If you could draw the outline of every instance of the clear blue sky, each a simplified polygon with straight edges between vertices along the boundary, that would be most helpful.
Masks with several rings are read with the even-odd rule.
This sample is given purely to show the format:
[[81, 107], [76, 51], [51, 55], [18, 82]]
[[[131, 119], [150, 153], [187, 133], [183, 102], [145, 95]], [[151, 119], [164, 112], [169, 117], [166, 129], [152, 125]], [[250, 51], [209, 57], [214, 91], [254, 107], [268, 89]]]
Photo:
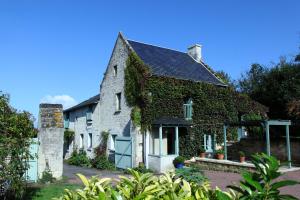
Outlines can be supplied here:
[[254, 61], [268, 66], [272, 61], [277, 62], [280, 56], [285, 55], [289, 58], [299, 52], [300, 40], [300, 0], [251, 0], [247, 1], [235, 0], [194, 0], [186, 1], [180, 0], [119, 1], [39, 0], [0, 0], [0, 90], [10, 94], [12, 105], [19, 109], [25, 109], [37, 116], [38, 106], [42, 99], [52, 101], [64, 100], [70, 104], [81, 101], [98, 93], [100, 84], [117, 36], [118, 32], [122, 31], [126, 37], [132, 39], [184, 51], [190, 45], [196, 43], [202, 44], [204, 61], [216, 70], [223, 70], [228, 73], [234, 78], [238, 78]]

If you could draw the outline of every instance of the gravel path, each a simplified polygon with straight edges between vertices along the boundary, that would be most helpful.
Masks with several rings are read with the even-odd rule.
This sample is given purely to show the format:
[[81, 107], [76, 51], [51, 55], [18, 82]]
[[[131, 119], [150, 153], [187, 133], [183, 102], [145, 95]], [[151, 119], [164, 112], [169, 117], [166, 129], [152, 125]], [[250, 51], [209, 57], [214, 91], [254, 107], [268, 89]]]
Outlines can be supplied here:
[[89, 178], [92, 176], [98, 176], [102, 178], [107, 178], [118, 179], [120, 175], [124, 176], [128, 176], [123, 173], [124, 172], [119, 171], [115, 171], [99, 170], [91, 168], [81, 167], [70, 165], [69, 165], [66, 163], [64, 163], [63, 170], [63, 176], [68, 178], [68, 182], [73, 183], [81, 183], [81, 180], [75, 175], [79, 173], [84, 175]]

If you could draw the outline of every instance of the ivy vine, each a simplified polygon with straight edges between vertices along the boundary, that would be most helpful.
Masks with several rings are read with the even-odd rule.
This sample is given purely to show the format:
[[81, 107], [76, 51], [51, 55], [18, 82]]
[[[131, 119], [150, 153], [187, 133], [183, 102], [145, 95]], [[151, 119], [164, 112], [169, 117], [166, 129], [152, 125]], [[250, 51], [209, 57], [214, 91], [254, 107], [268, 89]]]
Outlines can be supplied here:
[[[137, 123], [141, 125], [142, 130], [150, 129], [154, 120], [161, 117], [173, 117], [184, 118], [183, 104], [187, 99], [192, 98], [193, 102], [193, 116], [192, 125], [188, 130], [186, 135], [180, 135], [180, 151], [183, 156], [193, 156], [197, 155], [197, 151], [202, 143], [203, 134], [216, 134], [217, 142], [223, 142], [223, 125], [225, 121], [238, 121], [241, 115], [249, 113], [253, 113], [262, 114], [266, 112], [266, 108], [260, 104], [252, 100], [247, 96], [240, 94], [228, 87], [222, 87], [202, 82], [197, 82], [186, 80], [182, 80], [169, 77], [164, 77], [152, 75], [149, 67], [133, 52], [129, 55], [125, 72], [125, 95], [128, 105], [133, 107], [131, 118], [136, 123], [136, 109], [139, 108], [140, 118], [140, 122]], [[228, 138], [233, 140], [236, 136], [236, 131], [229, 129]]]

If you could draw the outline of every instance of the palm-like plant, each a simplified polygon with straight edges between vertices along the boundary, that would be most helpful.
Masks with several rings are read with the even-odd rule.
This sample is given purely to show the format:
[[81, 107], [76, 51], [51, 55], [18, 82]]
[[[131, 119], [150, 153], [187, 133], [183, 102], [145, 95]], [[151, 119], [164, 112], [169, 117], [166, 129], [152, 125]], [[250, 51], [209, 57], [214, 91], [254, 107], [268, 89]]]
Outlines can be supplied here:
[[[299, 182], [291, 180], [276, 181], [274, 180], [283, 175], [279, 171], [279, 163], [277, 159], [271, 156], [266, 156], [268, 155], [261, 153], [263, 154], [257, 154], [252, 156], [252, 162], [256, 168], [256, 172], [244, 172], [242, 175], [243, 179], [238, 187], [233, 185], [228, 187], [237, 193], [240, 199], [245, 200], [262, 200], [266, 199], [275, 200], [281, 200], [279, 199], [285, 200], [289, 199], [290, 200], [297, 199], [296, 197], [289, 195], [284, 195], [280, 194], [280, 190], [279, 189], [283, 187], [292, 185], [299, 184]], [[232, 199], [231, 197], [227, 199]], [[228, 197], [231, 195], [227, 195]]]

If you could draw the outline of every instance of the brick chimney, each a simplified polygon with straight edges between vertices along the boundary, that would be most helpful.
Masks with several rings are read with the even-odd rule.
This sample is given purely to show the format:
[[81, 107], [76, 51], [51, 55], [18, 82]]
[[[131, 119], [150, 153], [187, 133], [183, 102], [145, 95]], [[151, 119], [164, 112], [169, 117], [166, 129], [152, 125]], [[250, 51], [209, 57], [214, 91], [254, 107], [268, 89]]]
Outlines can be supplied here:
[[195, 44], [188, 48], [188, 55], [189, 55], [198, 62], [200, 62], [202, 60], [202, 56], [201, 52], [202, 46], [198, 44]]

